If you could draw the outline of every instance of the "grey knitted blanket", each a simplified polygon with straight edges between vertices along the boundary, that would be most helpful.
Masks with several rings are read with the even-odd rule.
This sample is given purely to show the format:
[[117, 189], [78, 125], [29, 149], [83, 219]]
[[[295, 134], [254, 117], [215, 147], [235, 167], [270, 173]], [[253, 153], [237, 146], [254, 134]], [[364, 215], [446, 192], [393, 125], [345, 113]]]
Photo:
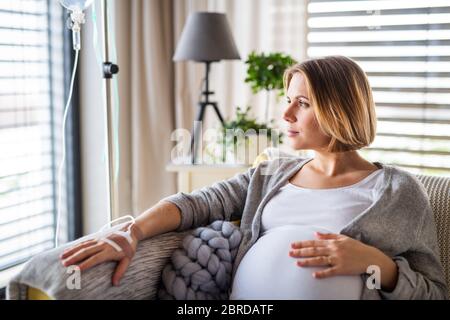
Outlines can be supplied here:
[[163, 300], [173, 299], [178, 300], [228, 300], [230, 292], [232, 269], [236, 254], [242, 238], [241, 230], [230, 222], [219, 220], [206, 227], [201, 227], [194, 230], [182, 240], [181, 248], [175, 250], [172, 255], [170, 261], [163, 269], [161, 287], [158, 293], [158, 297]]

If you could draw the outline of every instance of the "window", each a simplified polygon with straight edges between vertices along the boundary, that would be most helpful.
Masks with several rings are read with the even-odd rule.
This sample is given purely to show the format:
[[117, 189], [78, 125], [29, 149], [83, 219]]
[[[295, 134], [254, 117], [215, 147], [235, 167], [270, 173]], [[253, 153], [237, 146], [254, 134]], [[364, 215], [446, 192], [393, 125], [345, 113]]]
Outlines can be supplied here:
[[378, 124], [378, 133], [373, 145], [361, 151], [369, 159], [397, 165], [416, 173], [450, 176], [450, 2], [443, 0], [420, 1], [416, 0], [336, 1], [310, 0], [307, 8], [308, 16], [307, 54], [311, 57], [339, 54], [349, 56], [358, 62], [368, 75], [372, 87], [377, 108]]
[[[1, 0], [0, 5], [0, 197], [0, 271], [23, 262], [35, 254], [53, 247], [56, 226], [57, 182], [57, 169], [61, 155], [61, 138], [62, 118], [67, 86], [67, 69], [71, 68], [71, 55], [62, 8], [58, 1], [42, 0]], [[79, 212], [79, 205], [75, 198], [78, 194], [78, 188], [76, 148], [78, 144], [77, 135], [77, 116], [74, 112], [68, 124], [68, 160], [65, 165], [67, 173], [63, 182], [63, 190], [68, 190], [63, 195], [61, 230], [62, 241], [75, 237], [77, 230], [66, 227], [75, 223], [75, 210]]]

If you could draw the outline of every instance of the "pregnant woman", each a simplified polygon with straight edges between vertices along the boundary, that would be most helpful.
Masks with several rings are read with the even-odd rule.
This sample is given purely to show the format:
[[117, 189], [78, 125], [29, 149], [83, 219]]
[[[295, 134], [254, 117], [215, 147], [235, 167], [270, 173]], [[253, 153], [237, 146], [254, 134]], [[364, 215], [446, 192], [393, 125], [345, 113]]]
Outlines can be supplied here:
[[[64, 266], [76, 264], [83, 270], [109, 260], [119, 261], [112, 280], [114, 285], [118, 285], [134, 254], [139, 240], [170, 231], [180, 231], [206, 225], [216, 220], [232, 220], [240, 217], [243, 236], [233, 267], [233, 277], [230, 299], [445, 299], [447, 291], [440, 259], [433, 216], [425, 189], [414, 175], [396, 167], [376, 162], [368, 162], [357, 151], [371, 144], [376, 134], [376, 113], [371, 90], [366, 75], [354, 61], [346, 57], [334, 56], [305, 61], [285, 71], [285, 82], [287, 103], [283, 115], [292, 147], [296, 150], [315, 150], [313, 158], [282, 158], [263, 162], [244, 173], [187, 194], [181, 192], [163, 199], [157, 204], [140, 215], [129, 228], [131, 235], [126, 242], [119, 234], [110, 235], [107, 240], [88, 240], [66, 250], [61, 257]], [[124, 250], [117, 250], [115, 242]]]

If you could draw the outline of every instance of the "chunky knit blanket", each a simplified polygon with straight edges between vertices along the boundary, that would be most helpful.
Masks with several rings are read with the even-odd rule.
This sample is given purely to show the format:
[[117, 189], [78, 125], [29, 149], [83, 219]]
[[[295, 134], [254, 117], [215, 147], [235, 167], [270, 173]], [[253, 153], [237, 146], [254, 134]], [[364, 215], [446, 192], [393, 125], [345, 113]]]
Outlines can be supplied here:
[[239, 228], [230, 222], [218, 220], [208, 226], [195, 229], [183, 239], [181, 247], [175, 250], [172, 255], [170, 261], [164, 268], [162, 274], [162, 280], [158, 294], [159, 299], [166, 300], [170, 299], [181, 300], [228, 300], [230, 291], [232, 268], [235, 257], [242, 238], [242, 234]]

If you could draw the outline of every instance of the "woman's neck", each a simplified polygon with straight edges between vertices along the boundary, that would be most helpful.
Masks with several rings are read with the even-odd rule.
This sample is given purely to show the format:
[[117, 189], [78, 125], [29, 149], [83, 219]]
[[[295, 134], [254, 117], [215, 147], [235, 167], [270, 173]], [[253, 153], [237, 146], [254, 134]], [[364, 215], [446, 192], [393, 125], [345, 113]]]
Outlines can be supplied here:
[[334, 153], [318, 151], [315, 151], [315, 155], [313, 160], [307, 163], [307, 166], [318, 173], [322, 174], [326, 176], [333, 177], [350, 172], [357, 171], [373, 171], [379, 168], [377, 166], [369, 162], [360, 156], [357, 151], [350, 151]]

